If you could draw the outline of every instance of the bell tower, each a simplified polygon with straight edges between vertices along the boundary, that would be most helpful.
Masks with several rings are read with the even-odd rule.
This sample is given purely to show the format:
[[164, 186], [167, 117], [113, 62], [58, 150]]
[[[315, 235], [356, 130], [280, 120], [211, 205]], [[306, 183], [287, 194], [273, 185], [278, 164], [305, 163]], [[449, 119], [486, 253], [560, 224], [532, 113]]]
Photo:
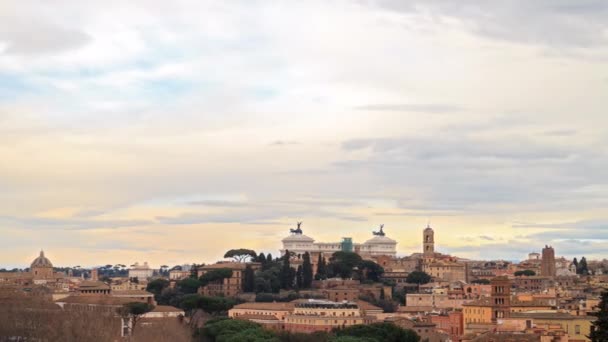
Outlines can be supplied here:
[[423, 256], [426, 257], [433, 257], [435, 253], [434, 250], [434, 232], [430, 225], [427, 225], [423, 232]]

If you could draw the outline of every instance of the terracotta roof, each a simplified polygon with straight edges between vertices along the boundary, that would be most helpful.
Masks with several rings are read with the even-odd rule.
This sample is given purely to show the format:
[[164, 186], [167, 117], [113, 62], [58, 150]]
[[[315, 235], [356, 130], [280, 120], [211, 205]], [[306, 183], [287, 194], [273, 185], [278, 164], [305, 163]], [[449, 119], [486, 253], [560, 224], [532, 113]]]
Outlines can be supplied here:
[[592, 321], [597, 318], [593, 316], [575, 316], [568, 313], [562, 312], [537, 312], [531, 311], [529, 312], [521, 312], [511, 313], [511, 318], [528, 318], [543, 319], [566, 320], [583, 319]]
[[279, 321], [279, 320], [276, 316], [272, 315], [265, 315], [247, 314], [243, 314], [245, 315], [240, 315], [234, 318], [238, 319], [255, 320], [277, 321]]
[[158, 305], [157, 307], [156, 305], [152, 311], [153, 312], [183, 312], [183, 310], [172, 306], [162, 305]]
[[289, 311], [293, 311], [295, 306], [295, 302], [278, 302], [266, 303], [255, 302], [251, 303], [245, 303], [239, 304], [233, 307], [233, 309], [241, 309], [262, 310], [266, 310]]
[[79, 289], [84, 290], [109, 290], [110, 286], [100, 281], [84, 281], [79, 284]]
[[76, 296], [71, 296], [57, 300], [56, 303], [80, 304], [101, 305], [116, 306], [120, 306], [127, 303], [135, 301], [131, 298], [114, 297], [106, 295], [94, 296], [80, 295], [74, 295]]
[[222, 262], [210, 265], [206, 265], [200, 268], [200, 270], [204, 270], [219, 269], [226, 268], [230, 269], [243, 270], [245, 269], [247, 265], [246, 263], [230, 262]]
[[111, 292], [112, 297], [113, 296], [154, 296], [152, 295], [154, 294], [144, 290], [116, 290]]
[[361, 300], [357, 300], [356, 302], [360, 309], [367, 311], [369, 311], [378, 310], [383, 311], [383, 309], [370, 303], [366, 301]]

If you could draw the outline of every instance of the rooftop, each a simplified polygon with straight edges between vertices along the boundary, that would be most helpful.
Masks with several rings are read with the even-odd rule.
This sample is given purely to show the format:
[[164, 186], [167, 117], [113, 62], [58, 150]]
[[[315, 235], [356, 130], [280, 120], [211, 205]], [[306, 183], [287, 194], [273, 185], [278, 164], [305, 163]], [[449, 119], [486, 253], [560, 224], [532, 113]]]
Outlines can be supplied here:
[[255, 302], [250, 303], [245, 303], [239, 304], [234, 306], [233, 309], [240, 309], [261, 310], [265, 310], [286, 311], [293, 311], [295, 304], [294, 302], [275, 302], [269, 303]]

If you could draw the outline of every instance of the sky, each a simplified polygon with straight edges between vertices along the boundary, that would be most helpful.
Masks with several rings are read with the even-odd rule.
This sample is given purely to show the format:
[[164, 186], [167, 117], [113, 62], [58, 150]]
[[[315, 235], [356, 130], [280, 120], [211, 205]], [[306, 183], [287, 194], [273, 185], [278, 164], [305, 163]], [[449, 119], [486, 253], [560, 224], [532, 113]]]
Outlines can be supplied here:
[[401, 0], [355, 1], [43, 1], [0, 1], [0, 266], [27, 266], [42, 249], [56, 266], [99, 265], [148, 261], [152, 266], [219, 261], [228, 248], [248, 248], [277, 255], [283, 239], [299, 220], [306, 235], [323, 242], [338, 241], [345, 236], [364, 243], [382, 223], [388, 236], [398, 241], [399, 256], [421, 251], [422, 229], [429, 223], [435, 230], [436, 250], [466, 258], [520, 260], [548, 244], [554, 246], [557, 256], [604, 259], [608, 242], [608, 3], [602, 0], [418, 1]]

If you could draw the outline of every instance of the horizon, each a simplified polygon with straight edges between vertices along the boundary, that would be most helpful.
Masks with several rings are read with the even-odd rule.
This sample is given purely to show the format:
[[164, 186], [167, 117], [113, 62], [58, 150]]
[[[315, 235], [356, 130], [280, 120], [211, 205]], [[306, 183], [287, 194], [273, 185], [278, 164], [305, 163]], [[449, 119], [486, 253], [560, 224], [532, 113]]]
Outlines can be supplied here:
[[549, 244], [559, 256], [602, 260], [608, 249], [608, 62], [608, 3], [593, 0], [575, 4], [554, 0], [495, 2], [392, 1], [228, 2], [149, 1], [85, 3], [64, 0], [46, 3], [24, 1], [0, 3], [0, 267], [28, 265], [42, 248], [55, 265], [129, 264], [146, 261], [153, 265], [218, 261], [229, 248], [247, 248], [274, 255], [297, 220], [304, 220], [303, 232], [318, 241], [337, 241], [346, 236], [363, 243], [380, 224], [386, 224], [387, 235], [398, 241], [397, 254], [406, 256], [420, 249], [421, 231], [429, 221], [436, 231], [438, 251], [468, 259], [519, 260]]

